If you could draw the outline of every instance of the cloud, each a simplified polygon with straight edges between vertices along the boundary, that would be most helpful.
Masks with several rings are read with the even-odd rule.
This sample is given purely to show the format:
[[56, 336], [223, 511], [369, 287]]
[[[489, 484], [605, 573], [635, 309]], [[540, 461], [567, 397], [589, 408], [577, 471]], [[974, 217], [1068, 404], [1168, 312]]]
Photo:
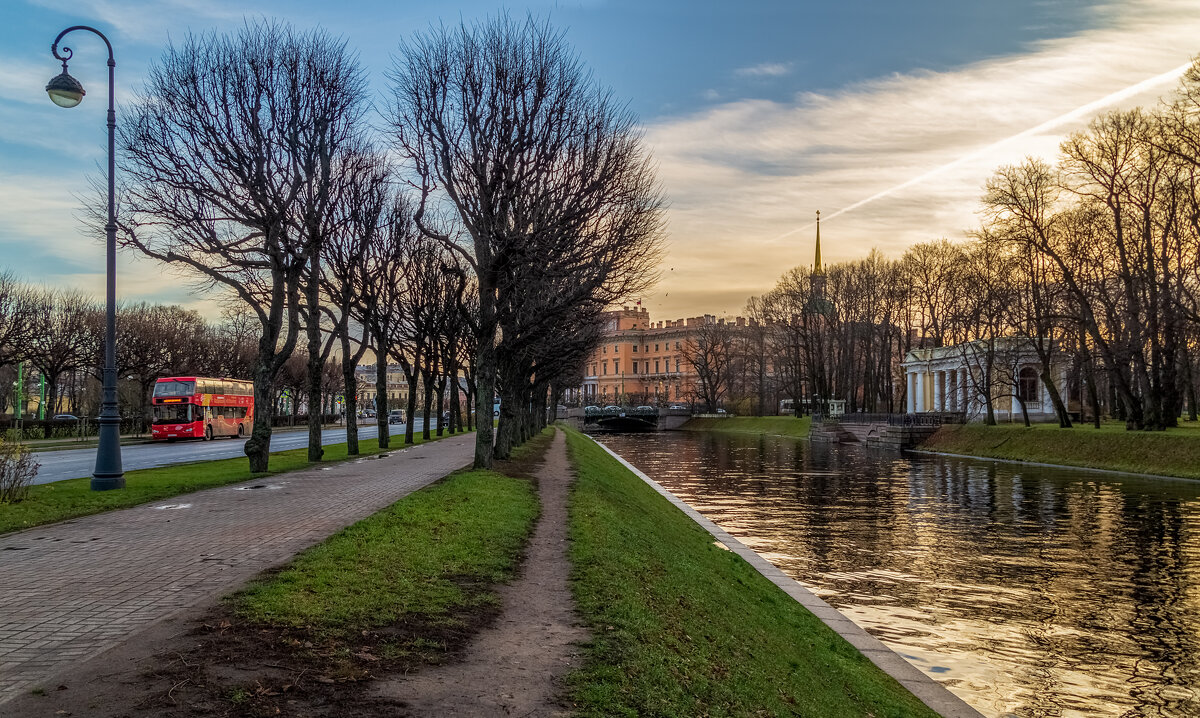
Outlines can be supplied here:
[[[818, 208], [826, 218], [860, 202], [858, 207], [822, 225], [823, 254], [833, 261], [862, 257], [874, 246], [895, 257], [914, 242], [942, 237], [961, 238], [978, 225], [978, 200], [986, 180], [998, 166], [1032, 155], [1053, 159], [1065, 134], [1083, 127], [1092, 115], [1112, 108], [1154, 104], [1174, 88], [1173, 74], [1200, 45], [1200, 12], [1196, 2], [1145, 0], [1098, 7], [1093, 28], [1069, 37], [1040, 42], [1023, 54], [992, 59], [946, 72], [920, 72], [880, 78], [828, 94], [802, 93], [791, 102], [748, 100], [720, 104], [688, 116], [671, 118], [651, 125], [647, 132], [671, 201], [672, 246], [666, 263], [675, 267], [658, 288], [663, 318], [739, 309], [728, 305], [735, 289], [747, 296], [769, 290], [784, 269], [812, 263], [812, 218]], [[701, 285], [714, 292], [712, 302], [676, 303]]]
[[777, 77], [783, 76], [789, 74], [792, 69], [791, 63], [775, 63], [769, 62], [747, 67], [739, 68], [734, 71], [734, 74], [740, 77], [752, 77], [756, 78]]

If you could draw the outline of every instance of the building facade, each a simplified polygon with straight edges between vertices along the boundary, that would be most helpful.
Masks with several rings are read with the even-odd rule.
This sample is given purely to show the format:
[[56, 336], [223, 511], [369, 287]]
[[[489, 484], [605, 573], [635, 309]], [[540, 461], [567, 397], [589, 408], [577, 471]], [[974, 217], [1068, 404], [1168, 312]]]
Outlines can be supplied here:
[[[1049, 392], [1041, 377], [1042, 364], [1030, 339], [1021, 337], [1002, 337], [990, 342], [976, 341], [952, 346], [910, 350], [901, 366], [905, 375], [908, 413], [945, 412], [964, 413], [969, 421], [983, 421], [989, 397], [998, 421], [1023, 421], [1022, 402], [1031, 421], [1048, 421], [1057, 418]], [[1073, 381], [1069, 357], [1061, 352], [1051, 352], [1051, 375], [1068, 412], [1079, 410], [1078, 389]]]
[[627, 306], [604, 314], [604, 335], [600, 345], [586, 361], [582, 386], [567, 398], [583, 404], [634, 404], [665, 405], [689, 403], [696, 399], [698, 376], [695, 368], [688, 358], [688, 344], [695, 341], [698, 328], [707, 324], [729, 324], [736, 328], [750, 326], [745, 318], [719, 319], [712, 315], [675, 320], [652, 321], [647, 309]]
[[[358, 404], [360, 408], [375, 408], [375, 401], [377, 394], [376, 380], [377, 376], [377, 368], [374, 364], [357, 366], [355, 373], [358, 386]], [[409, 387], [405, 376], [400, 365], [389, 365], [387, 369], [387, 397], [390, 408], [403, 408], [407, 406]]]

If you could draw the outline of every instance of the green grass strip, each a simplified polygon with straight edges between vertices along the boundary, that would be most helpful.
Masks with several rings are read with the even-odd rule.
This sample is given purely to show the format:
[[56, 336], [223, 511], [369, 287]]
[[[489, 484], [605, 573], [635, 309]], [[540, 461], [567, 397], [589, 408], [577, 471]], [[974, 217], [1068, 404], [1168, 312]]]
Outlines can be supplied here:
[[735, 417], [723, 419], [705, 418], [691, 419], [682, 426], [683, 430], [707, 431], [735, 433], [764, 434], [804, 438], [808, 437], [811, 425], [811, 417], [798, 418], [791, 416], [767, 416], [763, 417]]
[[[189, 463], [125, 472], [126, 487], [121, 490], [95, 492], [90, 490], [90, 478], [75, 479], [32, 486], [27, 498], [16, 504], [0, 504], [0, 534], [64, 520], [131, 506], [214, 487], [311, 467], [318, 464], [307, 460], [307, 447], [271, 453], [269, 472], [251, 473], [246, 457]], [[348, 460], [347, 449], [347, 443], [326, 445], [321, 465]], [[360, 456], [378, 453], [377, 438], [360, 440]], [[397, 444], [394, 435], [391, 450], [404, 449], [403, 436]], [[424, 443], [418, 434], [413, 445]]]
[[409, 616], [439, 616], [496, 602], [496, 595], [484, 586], [511, 579], [538, 511], [538, 502], [532, 482], [488, 471], [465, 471], [412, 494], [385, 509], [345, 529], [296, 557], [285, 569], [257, 581], [233, 598], [236, 613], [249, 621], [283, 627], [310, 627], [317, 630], [362, 629], [391, 625]]
[[593, 633], [584, 666], [569, 677], [571, 697], [579, 716], [728, 716], [899, 717], [936, 715], [829, 628], [736, 555], [715, 545], [710, 535], [586, 437], [570, 431], [568, 445], [578, 474], [571, 498], [570, 524], [573, 588], [579, 609]]
[[1025, 461], [1196, 479], [1200, 479], [1200, 425], [1193, 423], [1162, 432], [1126, 431], [1123, 423], [1107, 422], [1098, 430], [1085, 423], [1069, 429], [1061, 429], [1055, 424], [1038, 424], [1028, 428], [1010, 425], [990, 426], [975, 424], [944, 427], [918, 447], [924, 450], [1010, 460]]

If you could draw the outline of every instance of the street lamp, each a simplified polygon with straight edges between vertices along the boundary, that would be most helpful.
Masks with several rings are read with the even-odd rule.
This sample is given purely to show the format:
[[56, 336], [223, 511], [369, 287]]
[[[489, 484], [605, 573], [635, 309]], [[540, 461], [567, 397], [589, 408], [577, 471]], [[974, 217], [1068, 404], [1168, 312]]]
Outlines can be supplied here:
[[120, 418], [117, 399], [117, 377], [115, 357], [116, 271], [115, 170], [115, 123], [114, 83], [115, 63], [111, 43], [102, 32], [87, 26], [72, 26], [59, 33], [51, 47], [53, 56], [62, 62], [63, 72], [48, 83], [46, 90], [52, 101], [60, 107], [69, 108], [77, 106], [86, 94], [81, 84], [69, 74], [67, 64], [73, 55], [72, 49], [64, 46], [60, 55], [58, 43], [69, 33], [78, 29], [93, 32], [104, 41], [108, 49], [109, 100], [107, 116], [108, 138], [108, 218], [106, 226], [107, 250], [105, 362], [103, 374], [101, 412], [99, 418], [99, 441], [94, 471], [90, 486], [95, 491], [125, 488], [120, 449]]

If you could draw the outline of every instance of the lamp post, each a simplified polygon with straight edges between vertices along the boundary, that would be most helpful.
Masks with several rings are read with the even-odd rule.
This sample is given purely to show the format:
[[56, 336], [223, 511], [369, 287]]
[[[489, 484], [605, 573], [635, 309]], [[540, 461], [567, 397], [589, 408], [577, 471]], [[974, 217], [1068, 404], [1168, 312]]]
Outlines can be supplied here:
[[124, 488], [125, 484], [122, 467], [119, 438], [120, 420], [117, 399], [117, 377], [115, 357], [116, 265], [115, 174], [115, 118], [114, 85], [115, 62], [111, 43], [104, 34], [94, 28], [86, 26], [72, 26], [59, 33], [51, 47], [53, 56], [62, 62], [63, 72], [48, 83], [46, 90], [52, 101], [60, 107], [69, 108], [79, 105], [85, 94], [82, 85], [68, 73], [67, 63], [73, 56], [72, 49], [64, 46], [60, 55], [58, 44], [65, 35], [76, 30], [87, 30], [99, 36], [106, 44], [109, 55], [107, 63], [109, 80], [107, 123], [108, 131], [108, 218], [106, 226], [107, 248], [105, 362], [103, 374], [101, 412], [99, 418], [99, 440], [95, 466], [90, 486], [95, 491]]

